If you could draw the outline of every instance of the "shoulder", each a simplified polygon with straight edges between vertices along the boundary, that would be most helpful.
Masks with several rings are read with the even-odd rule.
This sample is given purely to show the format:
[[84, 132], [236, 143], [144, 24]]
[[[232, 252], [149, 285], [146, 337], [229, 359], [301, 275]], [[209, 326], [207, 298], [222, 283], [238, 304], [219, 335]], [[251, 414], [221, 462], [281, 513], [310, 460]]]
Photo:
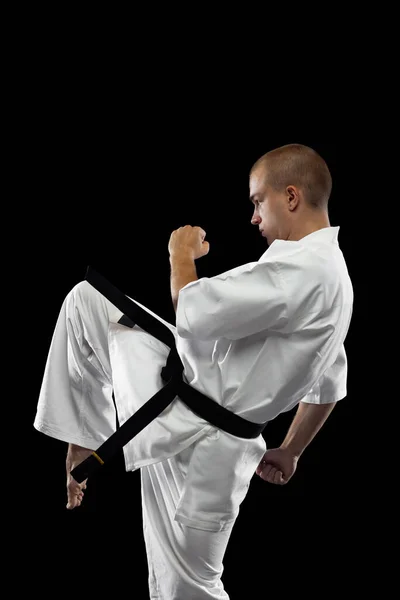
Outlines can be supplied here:
[[335, 306], [347, 304], [352, 302], [352, 288], [340, 250], [330, 247], [308, 247], [302, 244], [282, 242], [271, 246], [271, 255], [264, 258], [265, 262], [270, 262], [279, 274], [280, 281], [286, 295], [289, 308], [289, 315], [293, 318], [304, 318], [308, 315], [315, 314], [324, 315], [331, 312]]

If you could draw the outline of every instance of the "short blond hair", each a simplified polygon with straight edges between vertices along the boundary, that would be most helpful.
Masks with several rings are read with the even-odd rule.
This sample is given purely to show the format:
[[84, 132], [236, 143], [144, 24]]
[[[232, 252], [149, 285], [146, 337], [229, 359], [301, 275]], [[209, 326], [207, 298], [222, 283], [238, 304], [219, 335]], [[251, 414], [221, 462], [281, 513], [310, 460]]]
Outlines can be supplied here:
[[258, 159], [250, 171], [250, 176], [257, 167], [263, 166], [267, 169], [266, 184], [276, 191], [282, 191], [289, 185], [298, 186], [303, 192], [307, 203], [312, 209], [327, 210], [332, 188], [332, 178], [328, 166], [322, 157], [310, 147], [299, 144], [289, 144], [270, 151]]

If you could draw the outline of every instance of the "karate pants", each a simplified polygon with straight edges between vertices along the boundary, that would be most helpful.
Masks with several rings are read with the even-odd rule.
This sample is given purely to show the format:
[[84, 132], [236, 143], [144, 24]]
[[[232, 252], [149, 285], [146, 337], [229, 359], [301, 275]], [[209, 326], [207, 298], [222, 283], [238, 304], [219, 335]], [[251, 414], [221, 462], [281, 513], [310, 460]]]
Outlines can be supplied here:
[[[113, 377], [109, 353], [108, 340], [109, 323], [117, 323], [123, 314], [85, 280], [71, 290], [63, 302], [49, 349], [34, 426], [43, 433], [60, 440], [94, 450], [115, 431], [116, 424], [113, 398]], [[208, 531], [188, 526], [173, 520], [185, 478], [186, 470], [195, 443], [174, 456], [147, 466], [140, 467], [143, 528], [148, 563], [150, 600], [230, 600], [221, 580], [224, 556], [234, 523], [222, 531]], [[165, 364], [170, 348], [154, 345], [155, 359], [160, 360], [159, 352]], [[137, 303], [170, 328], [175, 328], [139, 303]], [[151, 336], [135, 325], [134, 330], [140, 330], [140, 338]], [[135, 334], [131, 341], [135, 344]]]

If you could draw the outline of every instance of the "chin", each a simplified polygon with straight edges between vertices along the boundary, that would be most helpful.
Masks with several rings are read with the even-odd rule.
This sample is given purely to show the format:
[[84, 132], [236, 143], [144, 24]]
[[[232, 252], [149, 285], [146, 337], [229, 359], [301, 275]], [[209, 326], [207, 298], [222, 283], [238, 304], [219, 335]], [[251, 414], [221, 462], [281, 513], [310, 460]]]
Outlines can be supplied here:
[[273, 236], [269, 235], [271, 234], [264, 234], [264, 236], [269, 246], [274, 240]]

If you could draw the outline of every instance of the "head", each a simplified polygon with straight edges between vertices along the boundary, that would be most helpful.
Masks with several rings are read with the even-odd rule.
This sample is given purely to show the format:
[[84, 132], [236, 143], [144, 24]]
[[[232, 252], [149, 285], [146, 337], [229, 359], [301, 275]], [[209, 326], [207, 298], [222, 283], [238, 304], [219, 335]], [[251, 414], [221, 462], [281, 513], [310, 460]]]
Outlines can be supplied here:
[[331, 175], [325, 162], [319, 154], [309, 147], [298, 144], [290, 144], [273, 150], [262, 156], [253, 166], [250, 173], [250, 199], [254, 205], [254, 212], [251, 220], [252, 224], [257, 225], [270, 245], [275, 239], [292, 240], [298, 240], [318, 229], [330, 226], [328, 214], [328, 201], [331, 193], [332, 183]]

